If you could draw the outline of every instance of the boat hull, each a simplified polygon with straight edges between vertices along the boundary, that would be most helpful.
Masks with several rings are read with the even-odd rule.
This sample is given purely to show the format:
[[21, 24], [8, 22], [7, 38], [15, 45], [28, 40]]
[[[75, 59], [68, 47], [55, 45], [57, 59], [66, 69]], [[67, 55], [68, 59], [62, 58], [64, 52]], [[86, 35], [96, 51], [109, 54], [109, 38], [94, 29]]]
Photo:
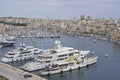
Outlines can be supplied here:
[[66, 68], [62, 69], [55, 70], [51, 71], [45, 71], [41, 70], [41, 75], [50, 75], [64, 72], [73, 70], [85, 67], [89, 65], [91, 65], [97, 62], [97, 58], [99, 57], [95, 57], [91, 59], [90, 57], [90, 60], [84, 63], [77, 64], [73, 66], [67, 66]]
[[14, 43], [0, 43], [0, 45], [2, 45], [4, 47], [8, 46], [12, 46], [16, 43], [12, 42]]
[[45, 69], [45, 63], [44, 65], [39, 63], [40, 62], [30, 62], [26, 63], [23, 67], [20, 68], [26, 71], [31, 72], [43, 69], [44, 67]]
[[12, 62], [25, 60], [32, 59], [35, 57], [31, 57], [27, 56], [29, 57], [19, 58], [15, 58], [11, 59], [5, 58], [4, 57], [0, 60], [3, 62], [7, 63]]

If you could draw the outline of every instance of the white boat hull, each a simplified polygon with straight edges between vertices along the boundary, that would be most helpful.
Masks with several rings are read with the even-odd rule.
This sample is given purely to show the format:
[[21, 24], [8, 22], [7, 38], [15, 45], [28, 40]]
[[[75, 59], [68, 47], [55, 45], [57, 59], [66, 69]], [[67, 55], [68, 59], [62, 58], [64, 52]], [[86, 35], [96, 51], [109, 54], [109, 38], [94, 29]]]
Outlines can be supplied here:
[[67, 68], [61, 69], [50, 71], [45, 71], [41, 70], [41, 75], [48, 75], [60, 73], [72, 70], [82, 68], [95, 63], [97, 62], [97, 58], [99, 57], [94, 57], [94, 58], [89, 61], [88, 61], [84, 63], [77, 64], [73, 66], [67, 66]]
[[11, 58], [9, 59], [4, 57], [0, 60], [3, 62], [7, 62], [6, 63], [15, 61], [19, 61], [23, 60], [32, 59], [35, 57], [33, 56], [27, 56], [25, 57], [15, 58]]
[[22, 69], [30, 72], [38, 70], [45, 68], [45, 63], [44, 65], [39, 63], [40, 62], [29, 62], [22, 67], [20, 68]]

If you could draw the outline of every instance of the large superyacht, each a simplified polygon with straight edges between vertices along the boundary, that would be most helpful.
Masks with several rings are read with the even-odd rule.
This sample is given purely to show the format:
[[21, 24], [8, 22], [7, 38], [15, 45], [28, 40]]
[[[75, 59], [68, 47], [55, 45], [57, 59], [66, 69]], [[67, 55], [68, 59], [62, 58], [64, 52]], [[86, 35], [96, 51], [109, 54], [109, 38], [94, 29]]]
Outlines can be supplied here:
[[[62, 47], [62, 46], [59, 40], [56, 40], [55, 43], [55, 45], [53, 49], [44, 50], [42, 53], [37, 56], [33, 62], [29, 62], [25, 64], [22, 68], [23, 69], [29, 71], [33, 71], [41, 69], [40, 70], [42, 69], [43, 71], [44, 69], [52, 67], [53, 65], [57, 65], [56, 63], [60, 64], [61, 63], [68, 63], [68, 61], [72, 59], [70, 59], [71, 55], [74, 59], [74, 60], [79, 62], [83, 61], [87, 54], [91, 53], [91, 51], [85, 51], [77, 50], [73, 48], [69, 47]], [[96, 56], [95, 62], [97, 61], [97, 57]]]
[[18, 61], [28, 59], [34, 58], [44, 50], [37, 48], [36, 48], [33, 46], [25, 46], [25, 44], [21, 44], [23, 45], [18, 48], [17, 49], [8, 51], [2, 58], [1, 61], [3, 62], [7, 62]]

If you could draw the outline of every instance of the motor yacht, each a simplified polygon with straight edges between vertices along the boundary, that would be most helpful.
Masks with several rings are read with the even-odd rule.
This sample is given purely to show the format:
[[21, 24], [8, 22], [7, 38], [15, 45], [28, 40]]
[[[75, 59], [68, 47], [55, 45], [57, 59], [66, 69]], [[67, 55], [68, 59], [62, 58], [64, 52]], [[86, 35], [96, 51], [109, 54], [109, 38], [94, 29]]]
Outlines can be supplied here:
[[91, 51], [85, 51], [77, 50], [73, 48], [69, 47], [62, 47], [62, 45], [58, 39], [57, 41], [56, 39], [55, 44], [53, 49], [49, 49], [45, 50], [35, 58], [33, 62], [29, 62], [25, 64], [22, 68], [23, 69], [28, 71], [32, 71], [44, 69], [47, 67], [53, 66], [55, 64], [56, 66], [56, 63], [63, 63], [69, 60], [70, 55], [71, 56], [75, 57], [73, 58], [77, 60], [77, 61], [81, 61], [83, 57], [84, 58], [87, 54], [91, 53]]
[[67, 59], [68, 60], [62, 61], [57, 61], [53, 63], [52, 63], [48, 66], [47, 66], [40, 71], [41, 75], [48, 75], [48, 76], [53, 74], [57, 74], [58, 73], [63, 74], [63, 72], [70, 71], [71, 72], [73, 70], [82, 68], [88, 66], [97, 62], [98, 56], [97, 57], [94, 53], [93, 55], [93, 52], [89, 51], [81, 51], [80, 50], [79, 55], [76, 56], [68, 54], [69, 55]]
[[18, 48], [17, 49], [8, 51], [2, 58], [1, 61], [4, 62], [10, 62], [23, 60], [28, 59], [34, 58], [44, 50], [37, 48], [36, 48], [32, 46], [22, 46]]
[[15, 44], [15, 40], [16, 40], [15, 36], [6, 36], [0, 35], [0, 45], [5, 46], [13, 46], [11, 45]]
[[9, 41], [4, 38], [0, 38], [0, 45], [5, 46], [11, 46], [15, 44], [15, 41]]
[[53, 74], [57, 74], [58, 73], [63, 74], [63, 72], [70, 71], [70, 72], [75, 69], [79, 69], [83, 67], [88, 66], [97, 62], [97, 58], [99, 57], [95, 56], [93, 57], [87, 58], [81, 59], [83, 60], [77, 61], [77, 60], [73, 58], [71, 61], [67, 61], [58, 63], [58, 62], [54, 64], [52, 64], [52, 67], [47, 67], [41, 70], [41, 75], [48, 75], [48, 76]]

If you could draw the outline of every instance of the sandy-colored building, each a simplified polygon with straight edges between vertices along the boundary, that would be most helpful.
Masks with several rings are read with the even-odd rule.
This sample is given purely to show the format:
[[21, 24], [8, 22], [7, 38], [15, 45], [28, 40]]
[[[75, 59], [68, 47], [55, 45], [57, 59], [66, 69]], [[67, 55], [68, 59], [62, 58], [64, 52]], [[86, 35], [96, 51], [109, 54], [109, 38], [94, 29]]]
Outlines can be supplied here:
[[4, 24], [0, 24], [0, 32], [1, 34], [4, 33], [6, 28], [5, 28]]
[[120, 29], [116, 29], [112, 31], [111, 34], [111, 38], [114, 40], [120, 41]]

